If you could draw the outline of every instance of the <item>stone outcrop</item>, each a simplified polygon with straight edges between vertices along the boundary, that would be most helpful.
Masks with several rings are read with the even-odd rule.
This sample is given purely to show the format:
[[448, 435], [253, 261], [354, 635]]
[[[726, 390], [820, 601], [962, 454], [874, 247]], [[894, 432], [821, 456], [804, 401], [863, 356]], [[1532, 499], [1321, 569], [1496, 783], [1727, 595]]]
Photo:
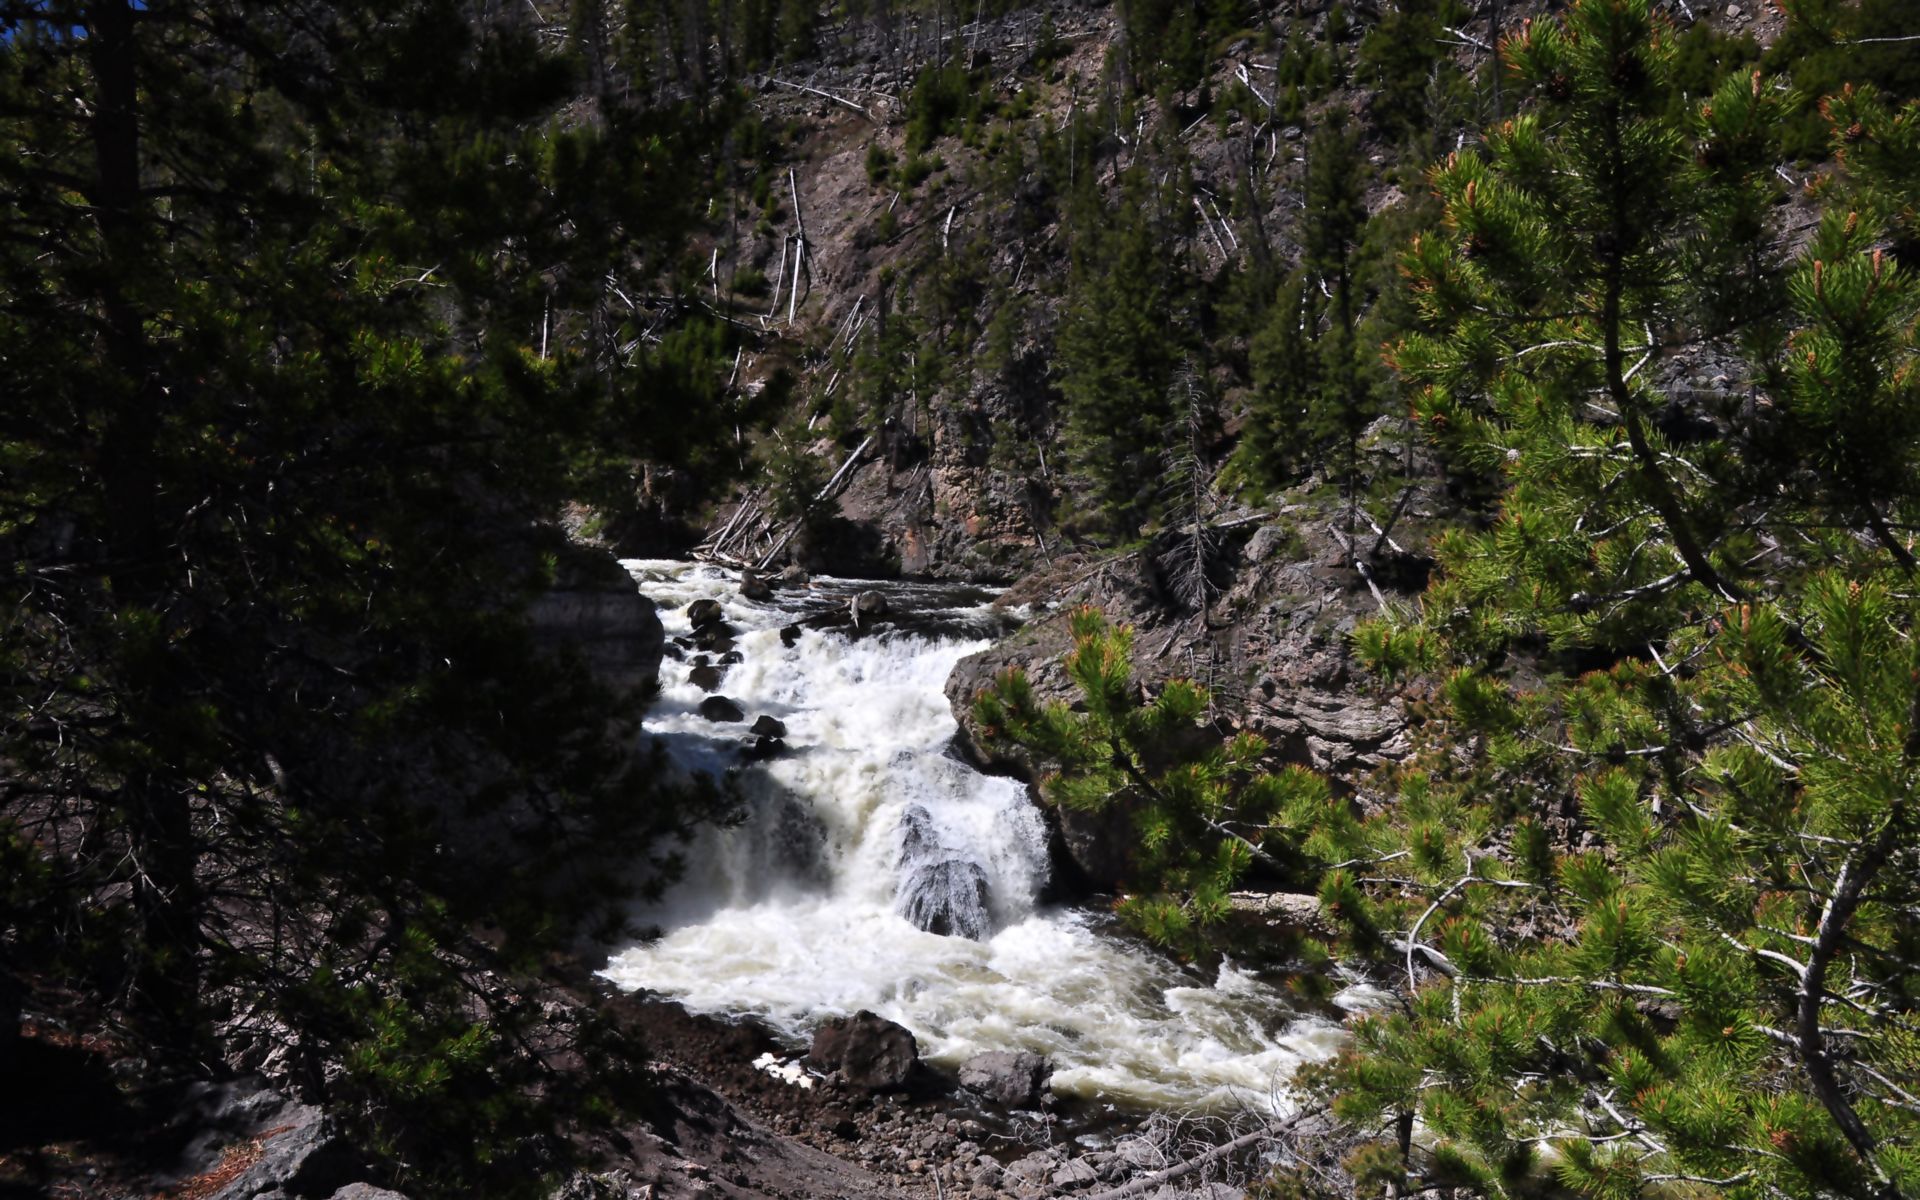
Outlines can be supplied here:
[[1334, 937], [1338, 931], [1333, 921], [1325, 911], [1318, 897], [1310, 894], [1282, 892], [1233, 892], [1228, 895], [1229, 913], [1228, 922], [1267, 934], [1306, 935], [1321, 938]]
[[289, 1099], [256, 1076], [226, 1082], [193, 1084], [182, 1098], [172, 1121], [187, 1139], [172, 1169], [154, 1178], [159, 1188], [221, 1200], [403, 1200], [401, 1195], [370, 1183], [367, 1160], [343, 1136], [333, 1118], [318, 1108]]
[[597, 678], [615, 687], [650, 689], [655, 687], [666, 638], [654, 602], [639, 592], [637, 583], [608, 559], [615, 573], [591, 578], [575, 575], [534, 600], [527, 614], [536, 644], [552, 652], [568, 647], [579, 653]]
[[[1014, 583], [1000, 601], [1037, 610], [1019, 632], [958, 663], [947, 684], [947, 696], [961, 727], [961, 753], [983, 766], [1034, 781], [1048, 764], [1031, 762], [1019, 747], [982, 745], [972, 710], [973, 698], [1011, 666], [1024, 669], [1038, 700], [1074, 702], [1079, 695], [1062, 664], [1071, 647], [1070, 610], [1085, 603], [1100, 607], [1111, 622], [1134, 627], [1134, 675], [1151, 692], [1173, 677], [1190, 677], [1210, 689], [1223, 728], [1246, 729], [1268, 740], [1270, 765], [1300, 764], [1322, 772], [1344, 791], [1365, 792], [1372, 772], [1406, 757], [1412, 748], [1409, 716], [1401, 700], [1369, 678], [1352, 658], [1350, 633], [1359, 621], [1378, 614], [1383, 601], [1410, 602], [1425, 582], [1425, 561], [1383, 545], [1371, 568], [1380, 598], [1352, 565], [1339, 505], [1330, 500], [1317, 505], [1295, 504], [1267, 513], [1223, 517], [1221, 591], [1204, 613], [1187, 610], [1167, 595], [1149, 553], [1107, 559], [1065, 555]], [[1093, 892], [1111, 890], [1127, 877], [1134, 836], [1132, 814], [1121, 803], [1099, 812], [1052, 811], [1062, 876]], [[1450, 503], [1435, 489], [1410, 496], [1394, 538], [1408, 545], [1424, 544], [1425, 531]], [[1392, 441], [1385, 428], [1370, 435], [1373, 445]]]

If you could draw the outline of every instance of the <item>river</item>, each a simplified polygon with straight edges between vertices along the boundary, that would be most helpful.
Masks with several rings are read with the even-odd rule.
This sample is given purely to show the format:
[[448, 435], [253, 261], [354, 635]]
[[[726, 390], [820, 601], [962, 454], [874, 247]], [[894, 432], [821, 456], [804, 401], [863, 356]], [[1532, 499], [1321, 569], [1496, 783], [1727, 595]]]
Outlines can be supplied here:
[[[752, 1015], [801, 1043], [821, 1018], [868, 1008], [913, 1030], [927, 1060], [950, 1067], [985, 1049], [1029, 1049], [1053, 1060], [1055, 1092], [1130, 1109], [1285, 1109], [1284, 1083], [1302, 1062], [1329, 1057], [1342, 1041], [1338, 1022], [1298, 1013], [1283, 994], [1230, 963], [1204, 976], [1119, 933], [1103, 911], [1041, 902], [1048, 875], [1045, 825], [1020, 783], [979, 773], [950, 751], [957, 728], [942, 689], [955, 663], [1016, 627], [1017, 617], [992, 607], [992, 593], [975, 587], [821, 579], [762, 603], [742, 599], [734, 572], [671, 561], [630, 561], [626, 566], [659, 607], [669, 638], [691, 633], [686, 607], [699, 598], [722, 602], [740, 656], [716, 689], [744, 709], [745, 722], [710, 721], [698, 711], [708, 693], [688, 680], [694, 653], [661, 664], [661, 694], [646, 724], [683, 769], [735, 774], [746, 800], [746, 819], [735, 827], [707, 831], [688, 851], [688, 876], [640, 920], [659, 934], [614, 955], [603, 973], [621, 987], [661, 994], [705, 1014]], [[864, 636], [808, 627], [788, 646], [779, 631], [806, 616], [846, 607], [846, 598], [869, 587], [881, 591], [896, 619]], [[787, 753], [763, 762], [746, 762], [747, 725], [763, 713], [785, 723]], [[978, 934], [928, 932], [923, 924]]]

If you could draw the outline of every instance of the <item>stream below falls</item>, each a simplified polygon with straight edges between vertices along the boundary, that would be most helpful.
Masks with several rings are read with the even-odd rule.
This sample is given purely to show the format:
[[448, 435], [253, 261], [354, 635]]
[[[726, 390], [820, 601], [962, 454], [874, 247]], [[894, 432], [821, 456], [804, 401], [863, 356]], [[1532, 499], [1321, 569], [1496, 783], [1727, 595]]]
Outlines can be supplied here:
[[[698, 710], [710, 693], [688, 680], [697, 650], [661, 663], [661, 694], [645, 724], [682, 769], [735, 775], [746, 802], [742, 824], [703, 832], [686, 853], [688, 872], [661, 903], [639, 915], [659, 935], [615, 953], [603, 973], [620, 987], [665, 995], [700, 1013], [755, 1017], [802, 1044], [820, 1018], [869, 1009], [912, 1029], [927, 1060], [950, 1068], [982, 1050], [1029, 1049], [1052, 1059], [1056, 1093], [1131, 1110], [1284, 1109], [1283, 1084], [1300, 1063], [1331, 1057], [1344, 1037], [1337, 1022], [1298, 1012], [1282, 993], [1230, 964], [1204, 976], [1119, 933], [1105, 911], [1040, 902], [1048, 874], [1046, 825], [1019, 781], [980, 774], [950, 750], [957, 727], [942, 688], [954, 665], [1018, 625], [986, 589], [930, 583], [874, 583], [824, 578], [757, 603], [740, 597], [737, 572], [668, 560], [627, 562], [642, 591], [657, 602], [670, 640], [691, 635], [687, 605], [702, 598], [721, 602], [739, 661], [727, 667], [716, 690], [744, 710], [743, 722], [709, 721]], [[846, 609], [850, 596], [871, 588], [886, 597], [890, 616], [864, 636], [808, 626], [787, 646], [781, 628]], [[750, 762], [748, 726], [762, 714], [785, 723], [785, 754]]]

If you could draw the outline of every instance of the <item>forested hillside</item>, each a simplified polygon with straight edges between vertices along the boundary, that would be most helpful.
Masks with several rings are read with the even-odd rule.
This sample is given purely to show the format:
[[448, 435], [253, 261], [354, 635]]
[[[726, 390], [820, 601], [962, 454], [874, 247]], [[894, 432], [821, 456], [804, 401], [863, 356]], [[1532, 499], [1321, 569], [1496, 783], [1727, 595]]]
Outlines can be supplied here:
[[1031, 619], [949, 683], [968, 755], [1033, 781], [1061, 844], [1063, 879], [1178, 959], [1255, 961], [1315, 1005], [1344, 970], [1389, 996], [1294, 1099], [1328, 1116], [1312, 1147], [1262, 1161], [1260, 1195], [1902, 1196], [1919, 1194], [1920, 671], [1913, 577], [1920, 564], [1920, 15], [1903, 1], [1131, 0], [1114, 6], [930, 0], [161, 2], [0, 3], [0, 630], [0, 1194], [213, 1195], [236, 1176], [167, 1177], [209, 1081], [254, 1073], [325, 1112], [355, 1151], [353, 1175], [425, 1195], [545, 1195], [689, 1113], [626, 1023], [554, 985], [684, 872], [692, 831], [744, 819], [730, 786], [671, 773], [639, 734], [662, 651], [660, 623], [613, 557], [698, 557], [744, 569], [996, 582]]

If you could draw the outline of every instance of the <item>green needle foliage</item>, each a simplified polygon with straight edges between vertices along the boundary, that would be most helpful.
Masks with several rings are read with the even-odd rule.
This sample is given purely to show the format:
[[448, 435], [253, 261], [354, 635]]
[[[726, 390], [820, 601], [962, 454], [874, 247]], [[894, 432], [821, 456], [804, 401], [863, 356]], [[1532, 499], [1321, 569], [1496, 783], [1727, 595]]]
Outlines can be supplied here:
[[[1362, 1023], [1335, 1085], [1339, 1112], [1413, 1152], [1366, 1158], [1376, 1183], [1520, 1196], [1550, 1185], [1598, 1198], [1666, 1195], [1902, 1197], [1920, 1192], [1920, 1046], [1912, 970], [1920, 875], [1920, 697], [1913, 576], [1916, 324], [1920, 287], [1894, 254], [1911, 162], [1896, 152], [1913, 121], [1861, 87], [1827, 103], [1851, 175], [1820, 190], [1829, 208], [1803, 253], [1785, 262], [1768, 215], [1777, 90], [1758, 74], [1735, 75], [1692, 110], [1672, 103], [1674, 30], [1642, 0], [1581, 0], [1561, 20], [1531, 24], [1504, 47], [1531, 100], [1520, 115], [1433, 172], [1446, 220], [1406, 256], [1426, 326], [1393, 353], [1453, 471], [1497, 486], [1501, 500], [1491, 528], [1446, 535], [1420, 625], [1372, 624], [1355, 635], [1361, 657], [1395, 679], [1442, 665], [1425, 760], [1390, 781], [1397, 803], [1319, 850], [1372, 862], [1366, 884], [1329, 872], [1321, 896], [1396, 952], [1407, 1003]], [[1506, 669], [1520, 655], [1545, 668], [1545, 680], [1520, 687]], [[1701, 388], [1698, 364], [1736, 376], [1739, 388]]]
[[1259, 767], [1267, 745], [1258, 736], [1244, 732], [1224, 742], [1201, 720], [1208, 710], [1207, 691], [1189, 680], [1171, 680], [1153, 698], [1144, 697], [1132, 677], [1132, 629], [1109, 627], [1098, 609], [1083, 606], [1070, 616], [1074, 647], [1063, 663], [1080, 694], [1081, 704], [1039, 703], [1024, 672], [1013, 668], [976, 698], [975, 711], [989, 743], [1013, 743], [1055, 767], [1040, 783], [1052, 804], [1094, 812], [1114, 805], [1131, 814], [1139, 837], [1131, 859], [1139, 872], [1139, 887], [1123, 898], [1116, 911], [1133, 927], [1162, 945], [1189, 951], [1198, 947], [1206, 930], [1228, 915], [1228, 894], [1258, 861], [1279, 865], [1263, 842], [1284, 807], [1324, 797], [1325, 781], [1300, 770], [1271, 775]]

